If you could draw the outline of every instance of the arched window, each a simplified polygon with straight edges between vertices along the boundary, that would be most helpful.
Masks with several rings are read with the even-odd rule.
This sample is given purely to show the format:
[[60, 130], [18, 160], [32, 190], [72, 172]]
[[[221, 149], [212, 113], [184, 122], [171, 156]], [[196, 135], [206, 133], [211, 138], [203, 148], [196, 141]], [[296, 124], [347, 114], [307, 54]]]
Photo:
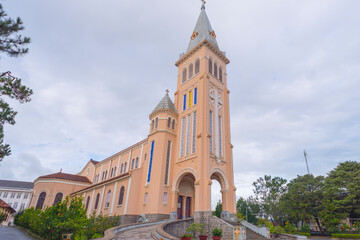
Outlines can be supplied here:
[[195, 74], [198, 74], [200, 69], [200, 60], [198, 59], [195, 63]]
[[184, 83], [186, 81], [187, 71], [185, 68], [182, 73], [182, 83]]
[[169, 129], [171, 126], [171, 118], [169, 116], [167, 126]]
[[158, 118], [156, 118], [155, 121], [155, 129], [159, 128], [158, 127]]
[[120, 174], [124, 173], [123, 172], [123, 170], [124, 164], [121, 164], [121, 167]]
[[119, 196], [118, 205], [122, 205], [123, 203], [124, 193], [125, 189], [124, 186], [122, 186], [120, 192]]
[[127, 168], [127, 162], [125, 162], [124, 168], [124, 172], [126, 172]]
[[35, 210], [36, 209], [42, 209], [43, 207], [44, 202], [46, 197], [46, 192], [42, 192], [39, 196], [36, 206]]
[[222, 69], [220, 66], [219, 71], [219, 79], [222, 83], [223, 79], [223, 76]]
[[138, 168], [139, 157], [137, 157], [136, 160], [135, 168]]
[[217, 79], [218, 77], [218, 70], [216, 62], [214, 65], [214, 75]]
[[87, 198], [85, 207], [87, 211], [90, 201], [90, 196], [87, 197], [89, 198]]
[[132, 160], [131, 169], [134, 169], [135, 159]]
[[151, 130], [154, 130], [154, 118], [151, 123]]
[[108, 208], [110, 204], [111, 194], [111, 190], [109, 190], [107, 195], [105, 204], [105, 208]]
[[212, 63], [212, 59], [209, 59], [209, 73], [213, 74], [212, 73], [212, 66], [213, 68]]
[[63, 194], [61, 193], [57, 193], [54, 200], [53, 206], [57, 205], [63, 197]]
[[172, 129], [175, 129], [175, 119], [173, 119], [172, 124]]
[[193, 77], [193, 64], [190, 64], [189, 69], [189, 79]]
[[99, 192], [96, 197], [96, 199], [94, 209], [97, 209], [98, 207], [100, 196]]

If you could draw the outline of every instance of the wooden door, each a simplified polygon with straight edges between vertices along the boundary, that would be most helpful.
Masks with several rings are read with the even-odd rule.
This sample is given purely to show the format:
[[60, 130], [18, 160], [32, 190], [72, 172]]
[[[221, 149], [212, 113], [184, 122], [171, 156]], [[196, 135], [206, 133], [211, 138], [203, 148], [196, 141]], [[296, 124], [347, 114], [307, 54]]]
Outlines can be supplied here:
[[190, 218], [191, 214], [191, 197], [187, 197], [186, 200], [186, 214], [185, 212], [186, 218]]
[[177, 217], [178, 219], [182, 219], [183, 214], [182, 216], [183, 201], [183, 196], [179, 196], [178, 199], [177, 213]]

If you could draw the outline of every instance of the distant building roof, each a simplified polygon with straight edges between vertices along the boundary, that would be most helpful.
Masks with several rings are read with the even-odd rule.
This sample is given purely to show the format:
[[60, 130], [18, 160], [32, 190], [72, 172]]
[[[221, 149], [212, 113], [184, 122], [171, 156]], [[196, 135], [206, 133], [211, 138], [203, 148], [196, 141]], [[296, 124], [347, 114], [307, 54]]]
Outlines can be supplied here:
[[48, 178], [60, 179], [74, 181], [87, 183], [91, 183], [91, 182], [87, 177], [76, 175], [59, 172], [58, 173], [50, 174], [51, 175], [40, 176], [39, 179], [50, 179]]
[[0, 200], [0, 208], [8, 209], [11, 213], [17, 212], [14, 210], [14, 209], [1, 199]]
[[32, 182], [13, 181], [9, 180], [0, 180], [0, 188], [7, 188], [12, 189], [16, 188], [19, 189], [33, 189], [34, 185], [34, 183]]
[[92, 159], [89, 161], [91, 162], [95, 165], [99, 163], [99, 161], [96, 161]]

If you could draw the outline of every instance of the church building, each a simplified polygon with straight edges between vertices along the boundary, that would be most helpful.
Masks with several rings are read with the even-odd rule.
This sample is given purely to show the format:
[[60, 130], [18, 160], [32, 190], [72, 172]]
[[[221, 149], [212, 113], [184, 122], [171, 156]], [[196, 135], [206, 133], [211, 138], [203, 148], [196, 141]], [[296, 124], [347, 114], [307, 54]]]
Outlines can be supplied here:
[[73, 197], [78, 195], [83, 197], [88, 214], [121, 215], [125, 223], [166, 219], [180, 219], [211, 214], [211, 186], [213, 180], [219, 181], [221, 188], [223, 213], [222, 218], [230, 218], [236, 211], [236, 189], [234, 185], [232, 146], [230, 132], [229, 91], [227, 87], [227, 72], [226, 67], [229, 62], [224, 51], [220, 50], [215, 32], [212, 28], [203, 3], [200, 14], [194, 30], [190, 35], [190, 40], [186, 52], [181, 55], [175, 64], [178, 69], [177, 82], [177, 87], [172, 100], [167, 90], [162, 99], [149, 115], [149, 131], [147, 137], [141, 141], [99, 162], [91, 159], [78, 174], [57, 173], [39, 177], [34, 182], [34, 189], [31, 206], [42, 209], [57, 203], [60, 198], [67, 196]]

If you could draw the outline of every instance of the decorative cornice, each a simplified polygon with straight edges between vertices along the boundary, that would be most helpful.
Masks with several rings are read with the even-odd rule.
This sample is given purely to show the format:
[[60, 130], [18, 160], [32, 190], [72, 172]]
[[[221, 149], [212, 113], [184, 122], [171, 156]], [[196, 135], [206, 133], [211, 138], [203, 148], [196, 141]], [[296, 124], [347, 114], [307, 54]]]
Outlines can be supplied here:
[[150, 120], [156, 115], [159, 113], [165, 113], [163, 112], [167, 113], [166, 112], [174, 116], [174, 117], [178, 117], [179, 114], [170, 109], [159, 109], [155, 111], [150, 114], [149, 117]]
[[227, 64], [230, 63], [230, 60], [220, 51], [207, 40], [206, 39], [204, 40], [191, 50], [180, 58], [175, 64], [177, 67], [183, 62], [196, 52], [203, 46], [205, 46], [209, 48], [211, 50], [222, 60]]

